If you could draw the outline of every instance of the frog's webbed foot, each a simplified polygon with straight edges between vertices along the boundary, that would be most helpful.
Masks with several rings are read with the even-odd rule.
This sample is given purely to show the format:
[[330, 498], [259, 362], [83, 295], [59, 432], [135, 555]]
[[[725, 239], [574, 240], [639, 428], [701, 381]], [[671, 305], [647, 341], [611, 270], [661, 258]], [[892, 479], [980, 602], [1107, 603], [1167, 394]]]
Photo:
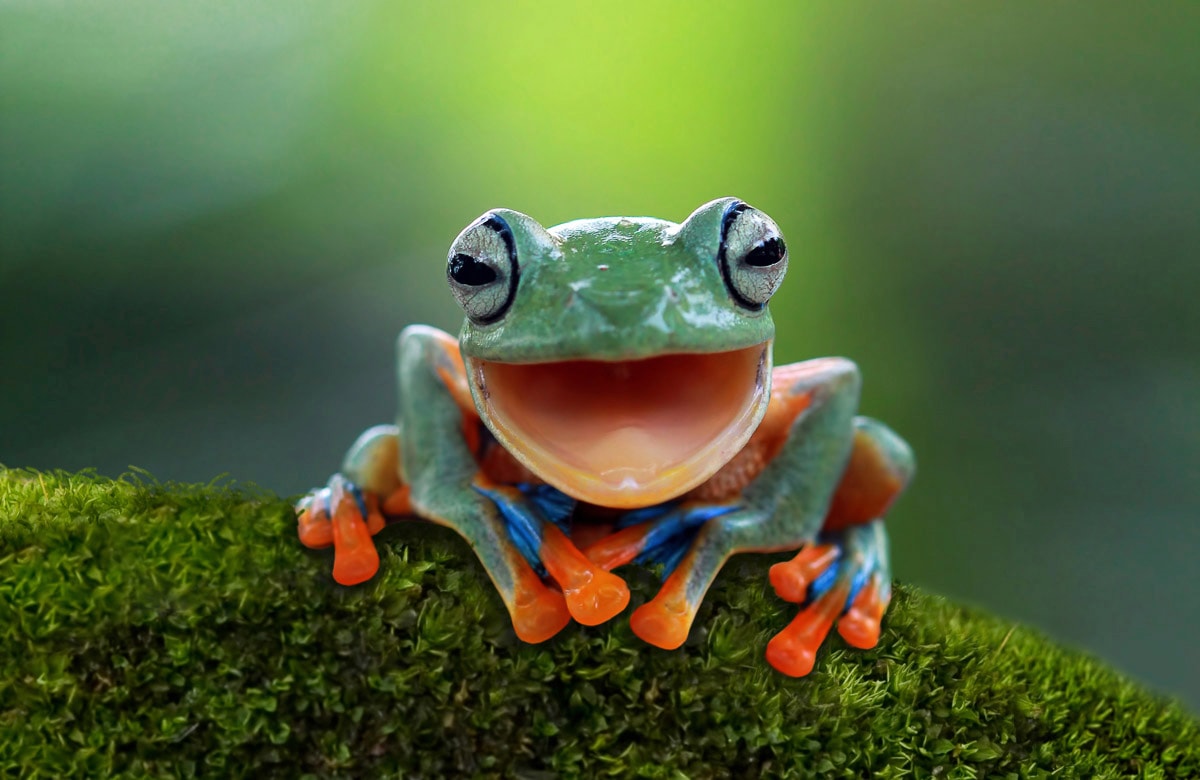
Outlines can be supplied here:
[[297, 502], [298, 534], [301, 542], [311, 548], [334, 547], [333, 578], [342, 585], [355, 585], [370, 579], [379, 569], [379, 557], [372, 537], [385, 527], [384, 510], [391, 514], [407, 514], [407, 488], [399, 488], [386, 498], [361, 489], [339, 472], [331, 477], [326, 487], [314, 491]]
[[737, 511], [738, 506], [730, 504], [712, 504], [691, 501], [687, 502], [671, 502], [629, 512], [618, 521], [618, 530], [586, 548], [587, 558], [604, 569], [611, 569], [630, 562], [662, 566], [665, 583], [658, 597], [637, 609], [631, 617], [631, 626], [636, 635], [654, 645], [668, 649], [678, 647], [686, 638], [697, 604], [694, 600], [690, 602], [678, 586], [683, 581], [674, 572], [688, 554], [700, 529], [711, 520]]
[[916, 466], [909, 446], [885, 425], [869, 418], [859, 417], [854, 419], [854, 436], [851, 457], [835, 491], [817, 541], [803, 548], [792, 560], [771, 567], [770, 582], [781, 599], [805, 606], [798, 616], [768, 644], [767, 657], [771, 664], [786, 675], [801, 676], [811, 671], [817, 650], [835, 621], [842, 639], [855, 648], [870, 649], [878, 643], [882, 617], [890, 600], [891, 584], [886, 532], [882, 518], [912, 478]]
[[873, 648], [879, 639], [881, 619], [890, 599], [891, 588], [886, 535], [882, 519], [823, 536], [819, 541], [804, 548], [792, 560], [773, 565], [769, 578], [779, 598], [805, 606], [795, 619], [768, 643], [766, 657], [774, 668], [791, 676], [804, 676], [812, 670], [818, 649], [836, 620], [840, 635], [852, 646], [862, 649]]
[[[634, 611], [630, 624], [636, 635], [659, 647], [670, 650], [683, 644], [706, 590], [729, 555], [742, 552], [770, 552], [797, 548], [816, 539], [826, 543], [804, 550], [796, 560], [775, 570], [772, 579], [781, 595], [807, 606], [793, 624], [771, 643], [767, 659], [782, 672], [797, 676], [807, 673], [824, 636], [844, 611], [842, 634], [857, 645], [872, 645], [878, 636], [878, 622], [889, 595], [886, 540], [880, 519], [911, 473], [911, 463], [904, 463], [905, 445], [873, 421], [852, 419], [858, 386], [857, 370], [848, 361], [826, 359], [794, 366], [779, 376], [773, 390], [780, 399], [803, 399], [803, 403], [781, 405], [774, 429], [787, 437], [767, 467], [742, 492], [733, 511], [709, 517], [692, 533], [686, 548], [657, 595]], [[604, 547], [588, 550], [598, 558], [617, 563], [631, 556], [618, 542], [624, 533], [632, 545], [634, 531], [622, 531]], [[850, 457], [862, 445], [858, 458]]]
[[630, 592], [624, 581], [588, 559], [570, 540], [563, 525], [574, 508], [574, 502], [563, 494], [545, 486], [512, 486], [487, 484], [480, 480], [475, 486], [476, 490], [493, 501], [503, 517], [514, 546], [538, 574], [550, 578], [560, 587], [571, 617], [585, 625], [596, 625], [606, 621], [622, 611], [630, 601]]
[[311, 548], [334, 547], [333, 579], [344, 585], [358, 584], [371, 578], [378, 571], [379, 559], [372, 537], [385, 527], [385, 517], [412, 515], [408, 486], [400, 482], [398, 463], [399, 430], [393, 425], [380, 425], [369, 429], [362, 434], [347, 453], [341, 472], [333, 475], [325, 487], [311, 492], [296, 504], [300, 542]]

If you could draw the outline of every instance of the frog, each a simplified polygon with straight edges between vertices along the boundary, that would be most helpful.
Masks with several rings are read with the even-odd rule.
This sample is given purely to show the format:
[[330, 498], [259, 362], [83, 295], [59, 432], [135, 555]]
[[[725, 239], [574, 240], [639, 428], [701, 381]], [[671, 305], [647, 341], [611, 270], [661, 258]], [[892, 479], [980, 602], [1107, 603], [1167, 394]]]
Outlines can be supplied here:
[[766, 662], [790, 678], [807, 675], [833, 626], [849, 646], [866, 649], [877, 646], [892, 586], [885, 516], [913, 478], [916, 463], [910, 445], [882, 422], [857, 414], [862, 379], [854, 361], [833, 356], [774, 366], [775, 329], [767, 304], [783, 282], [789, 261], [788, 245], [773, 218], [735, 197], [704, 203], [679, 224], [650, 216], [579, 219], [547, 228], [517, 210], [493, 208], [468, 225], [451, 243], [445, 265], [446, 283], [465, 316], [458, 338], [428, 325], [407, 325], [397, 339], [399, 407], [395, 423], [372, 426], [349, 448], [340, 471], [296, 503], [298, 538], [307, 548], [333, 548], [332, 577], [346, 586], [374, 578], [381, 564], [374, 537], [388, 524], [414, 518], [452, 528], [471, 546], [507, 609], [516, 637], [528, 643], [545, 642], [572, 622], [595, 627], [625, 612], [632, 597], [621, 566], [648, 566], [662, 578], [657, 594], [631, 611], [631, 632], [652, 646], [671, 651], [685, 645], [706, 592], [729, 557], [742, 553], [783, 553], [765, 576], [779, 598], [794, 605], [795, 616], [765, 644]]

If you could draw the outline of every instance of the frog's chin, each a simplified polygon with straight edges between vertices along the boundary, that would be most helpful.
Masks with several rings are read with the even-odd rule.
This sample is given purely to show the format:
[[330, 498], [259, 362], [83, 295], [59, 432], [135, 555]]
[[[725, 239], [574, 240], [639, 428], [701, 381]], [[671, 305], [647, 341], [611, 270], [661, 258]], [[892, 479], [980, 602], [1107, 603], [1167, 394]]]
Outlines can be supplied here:
[[709, 479], [745, 445], [764, 415], [769, 398], [771, 351], [769, 342], [725, 352], [672, 354], [627, 361], [576, 360], [515, 364], [467, 358], [468, 371], [479, 412], [499, 442], [532, 472], [574, 498], [597, 505], [622, 508], [649, 506], [677, 497]]

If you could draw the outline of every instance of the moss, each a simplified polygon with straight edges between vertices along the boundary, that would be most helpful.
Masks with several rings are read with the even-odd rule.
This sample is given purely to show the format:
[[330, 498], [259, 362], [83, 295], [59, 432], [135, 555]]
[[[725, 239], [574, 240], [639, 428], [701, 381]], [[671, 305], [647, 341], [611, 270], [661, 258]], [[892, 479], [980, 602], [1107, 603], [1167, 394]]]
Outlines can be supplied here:
[[[329, 580], [330, 556], [300, 547], [288, 503], [271, 495], [223, 486], [159, 485], [135, 476], [115, 482], [93, 476], [0, 470], [0, 771], [31, 777], [150, 775], [338, 776], [503, 774], [527, 777], [590, 775], [685, 777], [774, 775], [864, 777], [1200, 776], [1200, 724], [1176, 704], [1156, 697], [1091, 658], [1055, 646], [1035, 633], [898, 585], [879, 649], [861, 653], [829, 640], [813, 675], [797, 681], [774, 674], [761, 658], [766, 641], [791, 615], [765, 588], [766, 557], [736, 558], [713, 588], [683, 651], [662, 652], [635, 640], [624, 618], [592, 630], [574, 626], [540, 647], [517, 642], [495, 594], [469, 550], [448, 530], [415, 523], [386, 529], [382, 573], [366, 586], [344, 589]], [[649, 573], [633, 571], [635, 598], [645, 598], [655, 584]]]

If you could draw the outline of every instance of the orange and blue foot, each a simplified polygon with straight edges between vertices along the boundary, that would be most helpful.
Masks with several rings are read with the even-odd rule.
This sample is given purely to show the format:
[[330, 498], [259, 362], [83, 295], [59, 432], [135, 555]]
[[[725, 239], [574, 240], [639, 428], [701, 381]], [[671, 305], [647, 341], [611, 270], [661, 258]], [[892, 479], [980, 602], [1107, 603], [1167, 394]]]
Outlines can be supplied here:
[[890, 598], [890, 576], [886, 538], [881, 519], [865, 525], [853, 527], [830, 537], [827, 543], [808, 546], [790, 561], [772, 566], [770, 581], [780, 597], [790, 602], [803, 604], [804, 608], [789, 625], [769, 642], [766, 657], [773, 667], [790, 676], [804, 676], [811, 672], [820, 647], [836, 620], [839, 633], [852, 647], [869, 650], [878, 643], [882, 618]]
[[341, 474], [334, 474], [326, 488], [317, 490], [301, 499], [296, 508], [298, 515], [298, 534], [301, 542], [311, 548], [334, 547], [333, 577], [340, 585], [353, 585], [369, 580], [379, 569], [379, 558], [372, 536], [382, 530], [385, 524], [378, 495], [363, 492]]
[[631, 617], [631, 628], [638, 637], [655, 646], [665, 649], [677, 649], [686, 640], [699, 605], [708, 586], [730, 552], [721, 532], [708, 530], [714, 528], [710, 521], [739, 510], [738, 505], [695, 502], [670, 502], [629, 512], [618, 524], [626, 527], [588, 547], [586, 553], [591, 560], [606, 569], [632, 562], [661, 566], [664, 583], [655, 597], [635, 610]]
[[577, 549], [559, 523], [564, 523], [574, 508], [574, 502], [559, 492], [545, 486], [517, 486], [486, 484], [479, 480], [474, 489], [494, 502], [505, 521], [513, 548], [525, 558], [534, 571], [549, 578], [560, 587], [569, 615], [583, 625], [599, 625], [623, 611], [630, 599], [630, 592], [624, 581], [591, 561]]

